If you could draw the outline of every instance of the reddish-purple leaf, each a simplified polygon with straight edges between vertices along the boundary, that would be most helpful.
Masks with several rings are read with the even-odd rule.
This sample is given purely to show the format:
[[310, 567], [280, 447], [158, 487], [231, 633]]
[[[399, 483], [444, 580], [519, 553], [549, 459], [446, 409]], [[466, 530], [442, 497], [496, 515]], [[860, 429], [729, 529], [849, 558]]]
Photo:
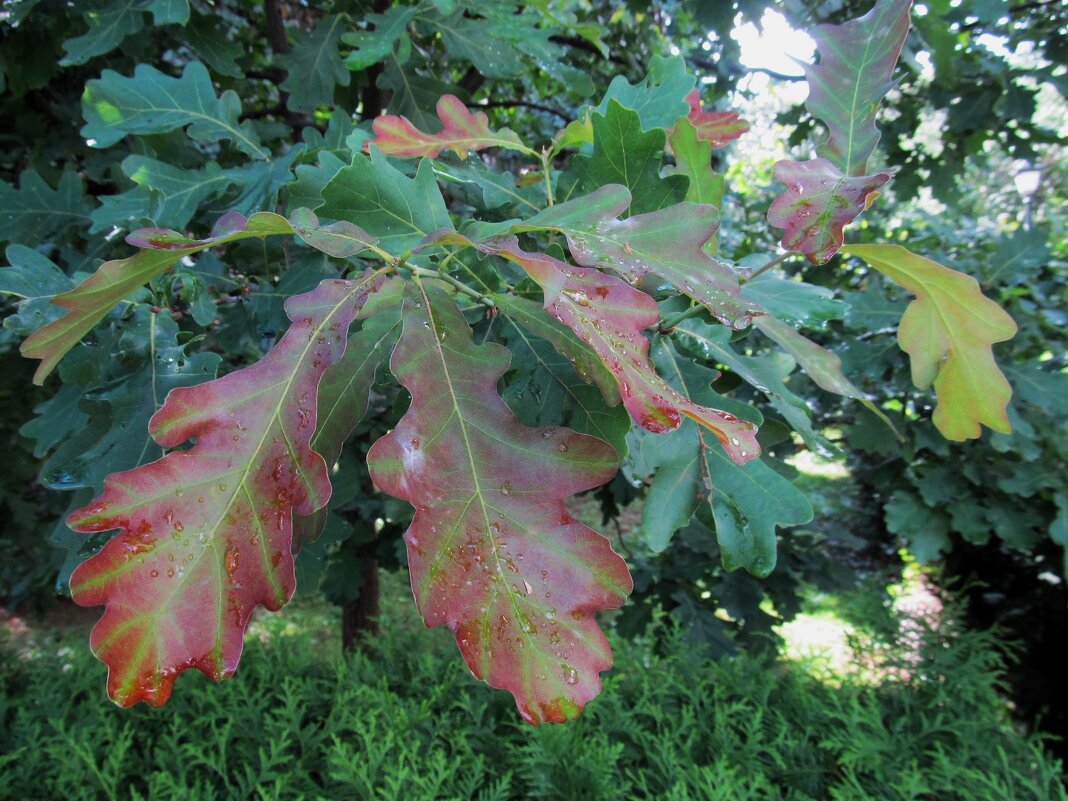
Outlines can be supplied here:
[[749, 130], [750, 126], [748, 122], [740, 117], [739, 112], [729, 111], [725, 112], [703, 111], [699, 90], [695, 88], [686, 98], [691, 110], [687, 118], [697, 131], [697, 139], [709, 142], [713, 148], [726, 146], [730, 141], [736, 139]]
[[498, 237], [474, 243], [457, 233], [441, 232], [428, 237], [428, 243], [470, 245], [483, 252], [498, 255], [519, 265], [541, 286], [544, 294], [544, 308], [572, 330], [595, 352], [617, 381], [624, 406], [633, 419], [649, 431], [660, 434], [678, 428], [684, 415], [712, 431], [730, 457], [740, 464], [755, 458], [761, 453], [755, 436], [756, 426], [732, 414], [694, 404], [671, 387], [657, 374], [649, 358], [650, 343], [642, 332], [659, 321], [659, 309], [652, 298], [623, 281], [594, 269], [575, 267], [545, 254], [524, 252], [514, 237]]
[[393, 115], [381, 115], [372, 122], [376, 137], [364, 144], [366, 149], [373, 144], [385, 154], [403, 157], [437, 157], [444, 149], [452, 150], [462, 159], [466, 158], [469, 151], [500, 147], [530, 153], [514, 132], [507, 128], [496, 131], [490, 129], [486, 114], [480, 111], [472, 114], [459, 99], [451, 95], [444, 95], [438, 100], [436, 108], [444, 127], [440, 132], [432, 134], [418, 130], [407, 118]]
[[714, 206], [685, 202], [654, 212], [619, 219], [619, 215], [630, 205], [630, 192], [619, 184], [609, 184], [585, 196], [552, 207], [512, 227], [515, 231], [558, 230], [566, 236], [573, 257], [580, 265], [617, 270], [633, 281], [651, 273], [658, 275], [704, 306], [723, 323], [734, 328], [744, 328], [750, 324], [756, 307], [741, 297], [738, 274], [709, 255], [702, 248], [719, 228], [719, 212]]
[[871, 204], [881, 187], [889, 181], [890, 175], [886, 173], [857, 177], [847, 177], [827, 159], [818, 158], [803, 162], [784, 160], [775, 163], [774, 175], [788, 187], [770, 206], [767, 216], [769, 223], [784, 230], [781, 242], [784, 248], [801, 251], [813, 265], [825, 264], [841, 247], [844, 241], [843, 229]]
[[616, 473], [616, 452], [606, 442], [562, 428], [529, 428], [520, 424], [497, 393], [496, 384], [510, 364], [507, 350], [495, 344], [475, 345], [463, 317], [450, 298], [435, 286], [413, 285], [405, 302], [403, 333], [390, 361], [394, 374], [412, 396], [410, 408], [394, 430], [375, 443], [367, 458], [373, 481], [381, 490], [410, 502], [417, 512], [405, 536], [414, 594], [427, 626], [446, 625], [454, 632], [465, 660], [476, 677], [513, 693], [522, 716], [531, 723], [568, 721], [600, 690], [599, 673], [611, 665], [611, 650], [593, 615], [596, 611], [621, 606], [633, 587], [627, 568], [606, 539], [570, 515], [562, 499], [606, 482]]
[[875, 115], [880, 101], [894, 85], [893, 71], [909, 29], [911, 0], [879, 0], [868, 14], [840, 25], [817, 25], [810, 31], [820, 55], [819, 64], [804, 66], [809, 87], [806, 105], [812, 115], [824, 122], [828, 129], [829, 140], [818, 148], [818, 152], [838, 166], [846, 176], [861, 176], [865, 174], [867, 161], [881, 137], [875, 122]]
[[354, 281], [326, 280], [314, 291], [288, 299], [285, 308], [293, 323], [279, 342], [259, 363], [202, 385], [173, 390], [150, 422], [149, 431], [160, 446], [171, 449], [195, 439], [192, 448], [172, 451], [156, 462], [107, 477], [103, 495], [70, 516], [67, 523], [78, 532], [120, 531], [102, 549], [75, 570], [70, 583], [74, 600], [82, 606], [106, 605], [90, 639], [94, 653], [109, 666], [108, 694], [124, 707], [142, 700], [158, 706], [167, 700], [177, 674], [194, 667], [216, 680], [233, 674], [241, 655], [244, 627], [257, 604], [276, 611], [290, 599], [295, 587], [292, 547], [292, 515], [308, 515], [328, 502], [331, 489], [327, 464], [309, 445], [316, 426], [316, 391], [323, 372], [343, 355], [348, 326], [384, 279], [371, 271]]

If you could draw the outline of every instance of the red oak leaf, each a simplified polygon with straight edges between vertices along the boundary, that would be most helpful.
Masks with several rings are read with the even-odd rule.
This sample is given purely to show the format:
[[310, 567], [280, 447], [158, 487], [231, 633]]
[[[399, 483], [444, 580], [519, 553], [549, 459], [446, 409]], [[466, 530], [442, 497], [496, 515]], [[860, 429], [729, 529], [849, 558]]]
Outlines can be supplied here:
[[841, 247], [844, 241], [843, 229], [871, 204], [880, 188], [889, 181], [890, 175], [886, 173], [856, 177], [847, 177], [827, 159], [818, 158], [803, 162], [784, 160], [775, 163], [774, 175], [788, 187], [770, 206], [767, 216], [769, 223], [784, 230], [781, 242], [784, 248], [801, 251], [813, 265], [825, 264]]
[[436, 109], [444, 127], [440, 132], [433, 134], [420, 131], [406, 118], [393, 115], [382, 115], [373, 120], [373, 129], [377, 137], [365, 143], [365, 149], [374, 144], [384, 154], [403, 157], [436, 157], [445, 149], [453, 150], [461, 159], [466, 158], [469, 151], [498, 147], [529, 152], [514, 132], [506, 128], [495, 132], [490, 129], [486, 114], [480, 111], [472, 114], [459, 99], [451, 95], [444, 95], [437, 101]]
[[656, 372], [649, 358], [650, 343], [642, 332], [659, 321], [659, 312], [656, 302], [649, 296], [620, 279], [594, 269], [575, 267], [548, 255], [520, 250], [516, 237], [498, 237], [476, 242], [454, 232], [437, 232], [427, 237], [426, 244], [460, 244], [505, 258], [521, 266], [543, 289], [544, 308], [572, 330], [595, 352], [617, 381], [624, 406], [633, 419], [649, 431], [661, 433], [679, 428], [684, 415], [711, 430], [728, 454], [738, 463], [750, 461], [760, 454], [755, 425], [729, 413], [703, 407], [691, 402], [666, 383]]
[[691, 109], [688, 118], [696, 130], [698, 139], [709, 142], [714, 147], [723, 147], [732, 140], [736, 139], [749, 130], [750, 124], [740, 117], [739, 113], [733, 111], [719, 112], [702, 110], [699, 90], [695, 88], [685, 98]]
[[157, 444], [170, 449], [195, 439], [192, 448], [172, 451], [153, 463], [107, 477], [103, 495], [70, 516], [67, 523], [78, 532], [120, 531], [103, 549], [76, 569], [70, 583], [74, 600], [82, 606], [105, 605], [105, 612], [90, 636], [94, 653], [109, 666], [108, 694], [124, 707], [142, 700], [158, 706], [167, 701], [177, 674], [194, 667], [216, 680], [233, 674], [241, 655], [244, 627], [257, 604], [276, 611], [289, 600], [295, 588], [292, 542], [293, 514], [308, 515], [326, 503], [331, 491], [327, 464], [309, 445], [316, 426], [316, 390], [323, 372], [344, 354], [347, 329], [370, 295], [387, 279], [372, 271], [353, 281], [326, 280], [314, 291], [288, 299], [285, 309], [294, 324], [260, 362], [203, 385], [173, 390], [148, 427]]
[[411, 395], [411, 406], [394, 430], [376, 442], [367, 456], [372, 479], [381, 490], [411, 503], [417, 511], [405, 536], [413, 590], [427, 626], [447, 625], [455, 634], [464, 659], [475, 676], [513, 693], [522, 716], [531, 723], [572, 719], [600, 689], [599, 673], [611, 666], [611, 650], [593, 615], [596, 611], [621, 606], [633, 587], [625, 562], [613, 552], [607, 539], [571, 516], [562, 499], [608, 481], [616, 471], [616, 451], [605, 442], [561, 427], [531, 428], [521, 425], [497, 393], [496, 384], [509, 366], [509, 352], [496, 344], [475, 345], [463, 316], [443, 290], [422, 284], [409, 288], [403, 312], [403, 333], [390, 361], [394, 374]]

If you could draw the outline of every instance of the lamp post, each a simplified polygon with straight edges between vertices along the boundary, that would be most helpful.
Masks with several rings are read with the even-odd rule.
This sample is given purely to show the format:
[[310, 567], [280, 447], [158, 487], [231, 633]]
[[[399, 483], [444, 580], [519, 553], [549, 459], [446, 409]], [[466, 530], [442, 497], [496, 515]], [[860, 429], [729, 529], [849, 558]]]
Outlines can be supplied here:
[[1023, 224], [1025, 230], [1030, 230], [1032, 226], [1032, 215], [1034, 200], [1041, 182], [1042, 170], [1026, 163], [1023, 168], [1018, 171], [1014, 177], [1014, 183], [1025, 204]]

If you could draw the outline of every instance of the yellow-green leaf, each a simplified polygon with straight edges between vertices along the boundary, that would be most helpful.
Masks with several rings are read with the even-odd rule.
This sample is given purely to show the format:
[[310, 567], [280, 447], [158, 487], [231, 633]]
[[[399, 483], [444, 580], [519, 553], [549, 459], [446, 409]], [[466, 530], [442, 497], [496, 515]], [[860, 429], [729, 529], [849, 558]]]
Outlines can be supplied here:
[[994, 360], [992, 344], [1012, 338], [1018, 329], [1015, 322], [1001, 307], [983, 295], [975, 279], [917, 255], [898, 245], [852, 245], [843, 251], [864, 259], [872, 267], [917, 296], [904, 313], [898, 331], [899, 345], [910, 355], [913, 383], [921, 389], [933, 385], [939, 400], [932, 419], [936, 426], [947, 439], [961, 441], [979, 436], [981, 423], [996, 431], [1010, 433], [1006, 409], [1013, 390]]

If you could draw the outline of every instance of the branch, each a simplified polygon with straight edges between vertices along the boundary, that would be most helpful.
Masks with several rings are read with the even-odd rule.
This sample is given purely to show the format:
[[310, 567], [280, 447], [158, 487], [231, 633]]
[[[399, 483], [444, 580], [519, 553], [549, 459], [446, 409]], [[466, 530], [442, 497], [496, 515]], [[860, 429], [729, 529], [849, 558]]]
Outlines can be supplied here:
[[585, 39], [576, 36], [558, 35], [550, 35], [549, 40], [555, 43], [565, 45], [594, 54], [600, 58], [629, 67], [628, 62], [620, 56], [614, 55], [611, 51], [607, 57], [594, 45]]
[[547, 105], [518, 99], [510, 99], [512, 100], [490, 101], [472, 105], [477, 108], [494, 108], [525, 107], [555, 115], [566, 122], [570, 122], [572, 117], [560, 110]]
[[264, 0], [264, 11], [266, 19], [266, 28], [267, 40], [275, 54], [289, 53], [290, 48], [281, 14], [281, 8], [278, 0]]
[[[798, 76], [781, 73], [767, 68], [759, 67], [747, 68], [740, 66], [729, 65], [728, 70], [733, 76], [741, 76], [751, 73], [763, 73], [777, 80], [789, 82], [800, 82], [806, 80], [805, 76]], [[699, 56], [689, 55], [685, 58], [694, 66], [706, 72], [713, 73], [720, 71], [720, 65]]]

